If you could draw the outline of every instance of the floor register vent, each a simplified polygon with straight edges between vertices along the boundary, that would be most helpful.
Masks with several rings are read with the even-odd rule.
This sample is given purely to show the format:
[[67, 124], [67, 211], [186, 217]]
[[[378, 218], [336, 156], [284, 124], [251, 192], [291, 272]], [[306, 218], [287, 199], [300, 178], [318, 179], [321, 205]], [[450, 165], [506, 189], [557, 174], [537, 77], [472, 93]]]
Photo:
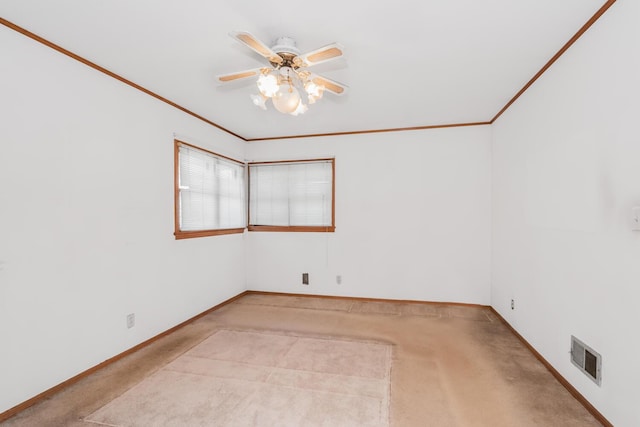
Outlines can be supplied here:
[[602, 359], [601, 355], [575, 337], [571, 335], [571, 362], [599, 386], [601, 385], [601, 365]]

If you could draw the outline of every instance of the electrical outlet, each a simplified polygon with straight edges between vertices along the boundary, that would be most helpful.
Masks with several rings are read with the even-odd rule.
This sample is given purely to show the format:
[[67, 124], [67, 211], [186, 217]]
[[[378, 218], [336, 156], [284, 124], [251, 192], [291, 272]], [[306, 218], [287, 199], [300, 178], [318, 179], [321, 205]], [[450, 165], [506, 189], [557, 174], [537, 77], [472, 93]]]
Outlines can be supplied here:
[[342, 282], [342, 277], [341, 275], [337, 275], [336, 278], [336, 282], [337, 284], [341, 284]]
[[133, 313], [129, 314], [128, 314], [126, 318], [127, 328], [133, 328], [135, 325], [135, 314]]
[[511, 299], [511, 301], [510, 305], [512, 310], [516, 309], [515, 308], [515, 303], [514, 299]]
[[309, 285], [309, 273], [303, 273], [302, 276], [302, 284], [305, 285]]

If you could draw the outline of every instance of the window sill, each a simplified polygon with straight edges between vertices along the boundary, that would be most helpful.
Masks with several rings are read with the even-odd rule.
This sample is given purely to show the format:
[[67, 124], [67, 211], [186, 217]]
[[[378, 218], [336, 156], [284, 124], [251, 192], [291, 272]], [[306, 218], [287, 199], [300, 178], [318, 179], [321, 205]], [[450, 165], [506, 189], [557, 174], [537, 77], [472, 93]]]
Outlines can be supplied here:
[[176, 231], [174, 234], [176, 240], [204, 237], [220, 235], [235, 234], [240, 234], [244, 232], [245, 228], [236, 228], [232, 229], [205, 230], [193, 231]]
[[268, 232], [335, 232], [335, 226], [278, 226], [256, 225], [251, 225], [247, 227], [249, 231]]

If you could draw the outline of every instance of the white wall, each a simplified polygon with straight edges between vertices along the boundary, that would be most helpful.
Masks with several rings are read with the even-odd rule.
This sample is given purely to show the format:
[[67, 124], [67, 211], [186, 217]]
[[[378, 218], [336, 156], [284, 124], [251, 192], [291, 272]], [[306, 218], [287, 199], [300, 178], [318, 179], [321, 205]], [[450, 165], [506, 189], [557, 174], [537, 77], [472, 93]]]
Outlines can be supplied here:
[[[640, 2], [618, 1], [569, 51], [493, 125], [493, 222], [492, 305], [567, 379], [616, 426], [640, 426], [640, 375], [638, 329], [640, 323], [640, 232], [631, 232], [631, 207], [640, 205], [640, 135], [637, 128], [640, 115], [640, 25]], [[568, 353], [572, 333], [603, 355], [603, 380], [600, 389], [570, 363]], [[508, 308], [511, 297], [515, 299], [515, 311]]]
[[[0, 413], [69, 378], [245, 290], [243, 234], [176, 241], [173, 236], [173, 131], [222, 154], [244, 159], [245, 144], [169, 106], [0, 25], [0, 183]], [[126, 329], [126, 314], [134, 312], [138, 323], [133, 329]]]
[[[247, 283], [249, 289], [270, 291], [414, 300], [447, 301], [488, 304], [490, 287], [490, 127], [474, 127], [250, 143], [247, 157], [253, 160], [303, 159], [336, 156], [336, 233], [301, 233], [251, 232], [247, 237]], [[301, 285], [302, 272], [310, 273], [310, 286]], [[336, 275], [342, 275], [342, 284], [336, 284]]]

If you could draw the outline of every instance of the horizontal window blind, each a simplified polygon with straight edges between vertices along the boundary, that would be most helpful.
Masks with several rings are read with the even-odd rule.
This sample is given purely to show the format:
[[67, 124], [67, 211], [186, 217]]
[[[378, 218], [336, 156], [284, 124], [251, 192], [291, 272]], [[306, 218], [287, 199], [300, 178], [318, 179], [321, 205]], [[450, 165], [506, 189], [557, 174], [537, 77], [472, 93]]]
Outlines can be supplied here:
[[188, 145], [179, 144], [179, 181], [178, 185], [179, 217], [179, 231], [190, 231], [244, 228], [246, 224], [245, 179], [245, 166]]
[[258, 226], [262, 225], [271, 226], [333, 226], [333, 160], [295, 162], [254, 164], [249, 164], [250, 188], [250, 225]]

